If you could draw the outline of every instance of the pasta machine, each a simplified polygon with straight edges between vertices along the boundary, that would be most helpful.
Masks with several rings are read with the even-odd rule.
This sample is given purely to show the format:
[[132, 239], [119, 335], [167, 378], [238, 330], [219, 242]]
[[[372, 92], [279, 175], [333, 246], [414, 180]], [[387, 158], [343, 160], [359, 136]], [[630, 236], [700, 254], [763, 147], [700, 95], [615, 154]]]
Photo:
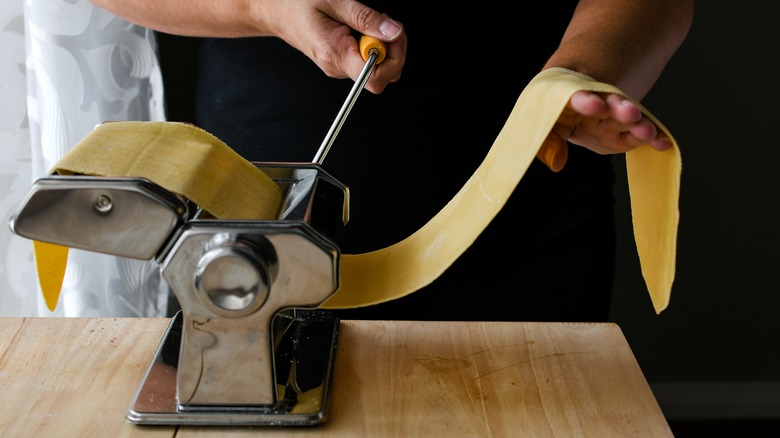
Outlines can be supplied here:
[[127, 419], [138, 424], [279, 425], [313, 425], [326, 419], [340, 321], [331, 313], [316, 308], [339, 288], [339, 263], [338, 234], [348, 219], [348, 188], [319, 167], [376, 64], [383, 61], [387, 48], [376, 38], [362, 36], [359, 46], [365, 65], [311, 163], [254, 163], [277, 183], [285, 194], [276, 220], [224, 220], [204, 218], [202, 208], [146, 179], [53, 175], [37, 180], [20, 211], [11, 221], [12, 231], [26, 238], [118, 256], [158, 261], [164, 278], [176, 296], [182, 309], [173, 317], [129, 409]]
[[137, 424], [274, 425], [312, 425], [326, 420], [339, 322], [332, 313], [315, 308], [335, 292], [339, 285], [339, 249], [335, 243], [348, 215], [348, 189], [315, 163], [252, 163], [272, 177], [285, 195], [276, 220], [226, 220], [211, 218], [198, 206], [144, 178], [48, 175], [35, 182], [18, 213], [11, 220], [11, 229], [18, 235], [35, 240], [123, 257], [159, 261], [161, 273], [182, 307], [172, 319], [129, 408], [126, 418]]

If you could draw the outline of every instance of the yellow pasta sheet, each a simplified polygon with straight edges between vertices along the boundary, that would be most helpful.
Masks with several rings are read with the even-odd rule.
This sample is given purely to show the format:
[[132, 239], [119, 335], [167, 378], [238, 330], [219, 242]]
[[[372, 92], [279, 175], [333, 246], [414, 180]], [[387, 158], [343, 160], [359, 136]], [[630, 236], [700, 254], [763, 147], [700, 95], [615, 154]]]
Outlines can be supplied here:
[[[468, 248], [503, 206], [522, 177], [572, 95], [579, 90], [626, 95], [621, 90], [568, 70], [558, 68], [546, 70], [535, 77], [524, 90], [485, 159], [455, 197], [422, 228], [396, 244], [367, 253], [341, 255], [340, 288], [321, 308], [346, 308], [366, 306], [396, 299], [414, 292], [435, 280]], [[269, 219], [277, 212], [282, 195], [271, 179], [235, 153], [217, 138], [195, 126], [170, 122], [114, 122], [101, 125], [60, 160], [54, 171], [63, 174], [145, 177], [172, 192], [185, 196], [216, 217], [224, 219]], [[635, 238], [645, 281], [655, 310], [658, 314], [668, 306], [675, 271], [681, 160], [678, 146], [666, 128], [643, 107], [645, 115], [656, 123], [672, 139], [673, 148], [660, 153], [645, 145], [627, 153], [626, 158]], [[38, 255], [44, 248], [36, 248], [36, 260], [44, 294], [51, 310], [56, 305], [61, 279], [52, 278], [63, 274], [68, 253], [61, 251]]]

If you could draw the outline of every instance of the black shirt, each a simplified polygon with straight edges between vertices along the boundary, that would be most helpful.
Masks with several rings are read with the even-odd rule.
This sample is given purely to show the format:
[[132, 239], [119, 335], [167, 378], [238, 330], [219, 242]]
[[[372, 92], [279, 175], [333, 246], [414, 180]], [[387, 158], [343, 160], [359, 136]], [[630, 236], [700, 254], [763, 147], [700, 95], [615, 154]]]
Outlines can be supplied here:
[[[342, 253], [357, 253], [380, 249], [408, 237], [438, 212], [464, 184], [484, 158], [525, 86], [538, 72], [559, 43], [576, 2], [542, 2], [532, 11], [521, 13], [502, 11], [494, 6], [490, 10], [451, 10], [429, 4], [398, 1], [365, 3], [403, 23], [408, 36], [408, 54], [401, 80], [378, 95], [362, 92], [324, 162], [322, 167], [351, 188], [351, 217], [339, 243]], [[352, 81], [328, 78], [310, 59], [278, 38], [203, 39], [198, 66], [196, 124], [217, 136], [250, 161], [310, 162], [353, 85]], [[613, 175], [609, 157], [599, 155], [572, 145], [565, 170], [555, 174], [535, 159], [507, 204], [474, 245], [482, 251], [489, 247], [489, 255], [479, 258], [486, 264], [478, 270], [453, 266], [447, 276], [480, 277], [486, 289], [521, 286], [507, 286], [502, 276], [517, 276], [517, 272], [495, 272], [504, 261], [529, 256], [573, 228], [597, 216], [611, 215]], [[611, 282], [611, 265], [607, 264], [604, 276]], [[394, 313], [385, 318], [407, 318], [403, 314]], [[452, 296], [452, 280], [444, 293]], [[438, 280], [428, 288], [444, 287]], [[421, 313], [409, 317], [430, 319]], [[474, 319], [501, 319], [488, 316]], [[561, 264], [551, 259], [549, 266]]]

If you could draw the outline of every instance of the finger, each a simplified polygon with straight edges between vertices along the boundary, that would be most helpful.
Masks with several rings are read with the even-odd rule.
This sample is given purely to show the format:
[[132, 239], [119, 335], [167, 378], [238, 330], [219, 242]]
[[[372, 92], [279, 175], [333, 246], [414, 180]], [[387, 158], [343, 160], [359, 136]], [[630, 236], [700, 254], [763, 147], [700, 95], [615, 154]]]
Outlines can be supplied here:
[[623, 153], [647, 143], [647, 139], [640, 139], [633, 135], [630, 127], [612, 118], [598, 120], [594, 118], [580, 125], [572, 141], [576, 143], [587, 147], [599, 153], [608, 154]]
[[572, 95], [569, 103], [572, 109], [583, 116], [594, 117], [604, 114], [607, 106], [604, 100], [597, 94], [587, 91], [578, 91]]
[[400, 23], [383, 14], [383, 17], [376, 28], [381, 35], [371, 35], [379, 38], [384, 37], [383, 41], [390, 42], [396, 41], [400, 37], [403, 32], [403, 25]]
[[659, 135], [654, 139], [649, 142], [650, 146], [654, 149], [658, 151], [664, 151], [672, 148], [673, 144], [671, 140], [667, 136], [663, 135]]
[[386, 55], [383, 61], [376, 66], [365, 87], [369, 91], [375, 94], [381, 93], [389, 83], [400, 81], [402, 71], [405, 63], [407, 48], [407, 38], [405, 33], [397, 40], [390, 43], [386, 43]]
[[340, 17], [341, 21], [357, 31], [363, 34], [375, 37], [386, 42], [393, 42], [400, 38], [403, 32], [403, 25], [399, 22], [357, 1], [345, 1], [336, 3], [337, 9], [336, 14]]
[[649, 120], [643, 117], [641, 120], [635, 123], [628, 125], [628, 131], [635, 137], [641, 141], [648, 142], [656, 138], [657, 134], [657, 130], [655, 125]]
[[661, 133], [658, 127], [651, 121], [642, 115], [641, 109], [636, 103], [619, 95], [614, 94], [607, 97], [606, 101], [610, 109], [610, 113], [615, 120], [625, 123], [632, 138], [629, 143], [634, 144], [638, 142], [645, 144], [649, 144], [654, 149], [661, 151], [666, 150], [672, 147], [671, 141], [666, 135]]
[[620, 122], [626, 124], [633, 124], [639, 122], [643, 116], [639, 107], [632, 101], [622, 96], [615, 94], [609, 94], [605, 100], [611, 117]]

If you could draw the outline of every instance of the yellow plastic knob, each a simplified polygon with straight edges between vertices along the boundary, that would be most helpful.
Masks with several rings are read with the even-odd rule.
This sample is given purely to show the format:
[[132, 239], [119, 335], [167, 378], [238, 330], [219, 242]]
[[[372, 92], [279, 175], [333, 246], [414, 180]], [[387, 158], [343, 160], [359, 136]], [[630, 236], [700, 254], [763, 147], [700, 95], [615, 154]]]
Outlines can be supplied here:
[[374, 37], [364, 35], [360, 37], [359, 46], [360, 52], [364, 60], [368, 60], [369, 57], [372, 50], [376, 50], [378, 55], [376, 63], [378, 64], [382, 62], [386, 55], [386, 47], [384, 43], [380, 40]]

